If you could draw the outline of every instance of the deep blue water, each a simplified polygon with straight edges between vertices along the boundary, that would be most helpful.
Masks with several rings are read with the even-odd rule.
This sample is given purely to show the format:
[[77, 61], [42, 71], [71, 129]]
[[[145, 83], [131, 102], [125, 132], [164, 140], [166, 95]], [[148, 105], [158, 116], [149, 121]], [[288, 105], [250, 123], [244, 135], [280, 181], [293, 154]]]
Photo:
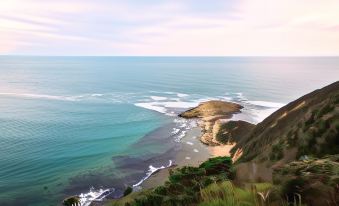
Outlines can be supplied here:
[[248, 121], [257, 122], [284, 104], [304, 94], [333, 82], [339, 80], [339, 58], [333, 57], [288, 58], [240, 57], [236, 58], [218, 57], [34, 57], [0, 56], [0, 205], [56, 205], [67, 195], [86, 193], [93, 186], [94, 190], [112, 188], [117, 190], [125, 184], [135, 184], [144, 176], [150, 164], [158, 166], [165, 165], [174, 153], [173, 149], [186, 130], [190, 128], [189, 123], [174, 117], [177, 113], [208, 99], [220, 99], [238, 102], [245, 106], [244, 112]]

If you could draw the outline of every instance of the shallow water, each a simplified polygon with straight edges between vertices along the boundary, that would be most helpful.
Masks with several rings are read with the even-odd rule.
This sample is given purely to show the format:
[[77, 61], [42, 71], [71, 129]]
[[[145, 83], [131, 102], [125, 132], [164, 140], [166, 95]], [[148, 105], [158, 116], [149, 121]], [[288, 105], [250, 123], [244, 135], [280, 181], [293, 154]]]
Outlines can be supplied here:
[[286, 103], [306, 93], [338, 80], [339, 74], [339, 58], [268, 58], [178, 57], [20, 57], [0, 56], [0, 205], [55, 205], [68, 195], [86, 193], [94, 186], [93, 192], [99, 189], [115, 189], [111, 196], [118, 195], [125, 186], [138, 183], [147, 173], [151, 164], [155, 167], [167, 166], [175, 153], [176, 144], [193, 125], [175, 117], [177, 113], [208, 99], [219, 99], [237, 102], [245, 106], [242, 114], [235, 117], [253, 122], [258, 122]]

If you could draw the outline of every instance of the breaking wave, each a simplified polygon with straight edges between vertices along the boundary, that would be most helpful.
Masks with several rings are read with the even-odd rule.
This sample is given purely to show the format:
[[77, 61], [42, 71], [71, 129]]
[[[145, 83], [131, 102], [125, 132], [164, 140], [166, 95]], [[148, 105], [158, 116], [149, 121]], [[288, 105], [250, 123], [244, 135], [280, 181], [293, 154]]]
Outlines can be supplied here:
[[169, 164], [167, 166], [155, 167], [151, 165], [149, 165], [149, 168], [147, 172], [145, 177], [144, 177], [137, 183], [133, 185], [133, 189], [134, 188], [139, 186], [153, 174], [156, 172], [157, 172], [163, 169], [168, 168], [172, 166], [172, 160], [169, 160]]

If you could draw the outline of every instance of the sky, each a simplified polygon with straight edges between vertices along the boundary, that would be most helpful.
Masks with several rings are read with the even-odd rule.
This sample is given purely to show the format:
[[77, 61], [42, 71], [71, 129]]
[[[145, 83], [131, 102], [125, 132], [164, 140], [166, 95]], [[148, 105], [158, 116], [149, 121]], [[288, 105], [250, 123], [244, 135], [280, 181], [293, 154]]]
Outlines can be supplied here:
[[99, 55], [122, 56], [319, 56], [339, 56], [339, 0], [166, 0], [29, 0], [0, 0], [0, 55]]

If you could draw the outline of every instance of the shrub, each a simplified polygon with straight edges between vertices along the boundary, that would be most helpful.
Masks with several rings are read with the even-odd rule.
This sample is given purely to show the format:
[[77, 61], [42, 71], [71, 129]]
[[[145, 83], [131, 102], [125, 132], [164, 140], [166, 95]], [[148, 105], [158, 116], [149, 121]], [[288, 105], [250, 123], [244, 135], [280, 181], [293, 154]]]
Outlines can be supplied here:
[[305, 120], [305, 130], [307, 130], [307, 129], [310, 125], [314, 123], [315, 119], [314, 118], [315, 114], [313, 112], [312, 114], [306, 122]]
[[298, 138], [299, 140], [298, 129], [294, 134], [288, 135], [287, 140], [288, 145], [290, 148], [296, 146], [297, 144]]
[[209, 177], [205, 177], [202, 181], [203, 188], [204, 187], [206, 187], [214, 182], [214, 180], [213, 179]]
[[338, 131], [337, 133], [334, 129], [330, 129], [325, 135], [325, 138], [326, 146], [323, 147], [323, 152], [321, 153], [328, 154], [338, 154], [339, 152], [339, 144]]
[[169, 176], [169, 180], [172, 184], [180, 182], [185, 185], [187, 186], [190, 185], [191, 180], [192, 180], [201, 176], [203, 176], [207, 173], [206, 172], [204, 168], [188, 167], [187, 166], [180, 169], [178, 169], [172, 172], [173, 173]]
[[199, 191], [202, 189], [214, 183], [212, 182], [224, 181], [230, 177], [233, 172], [232, 168], [232, 161], [230, 157], [215, 157], [217, 158], [212, 158], [207, 161], [203, 163], [198, 167], [190, 167], [188, 166], [177, 169], [171, 170], [169, 178], [169, 181], [166, 182], [164, 186], [160, 186], [156, 188], [148, 194], [136, 198], [134, 202], [130, 205], [139, 206], [156, 206], [160, 205], [167, 206], [177, 205], [175, 206], [186, 205], [197, 205], [200, 200], [200, 196]]
[[63, 203], [64, 206], [78, 206], [78, 205], [80, 206], [80, 202], [79, 197], [75, 196], [71, 196], [73, 197], [70, 197], [64, 200]]
[[333, 103], [335, 104], [339, 104], [339, 95], [338, 95], [334, 97], [333, 98]]
[[301, 187], [302, 189], [305, 183], [305, 182], [302, 178], [298, 177], [297, 178], [288, 180], [282, 187], [282, 190], [283, 196], [286, 196], [288, 202], [293, 202], [295, 199], [295, 195], [297, 194], [301, 194]]
[[167, 188], [164, 186], [160, 186], [156, 188], [155, 188], [154, 192], [157, 194], [162, 195], [166, 195], [167, 193]]
[[283, 144], [278, 144], [280, 143], [273, 145], [272, 148], [270, 156], [270, 160], [272, 161], [276, 161], [281, 159], [283, 156]]
[[125, 190], [123, 196], [127, 196], [128, 195], [131, 193], [132, 193], [133, 189], [132, 187], [128, 186]]
[[330, 112], [334, 109], [334, 106], [329, 103], [327, 104], [319, 111], [318, 116], [321, 117]]
[[230, 168], [232, 163], [232, 159], [229, 157], [214, 157], [216, 158], [211, 158], [205, 162], [200, 165], [199, 168], [202, 168], [206, 170], [206, 174], [208, 175], [219, 174], [224, 172], [229, 173], [230, 173]]

